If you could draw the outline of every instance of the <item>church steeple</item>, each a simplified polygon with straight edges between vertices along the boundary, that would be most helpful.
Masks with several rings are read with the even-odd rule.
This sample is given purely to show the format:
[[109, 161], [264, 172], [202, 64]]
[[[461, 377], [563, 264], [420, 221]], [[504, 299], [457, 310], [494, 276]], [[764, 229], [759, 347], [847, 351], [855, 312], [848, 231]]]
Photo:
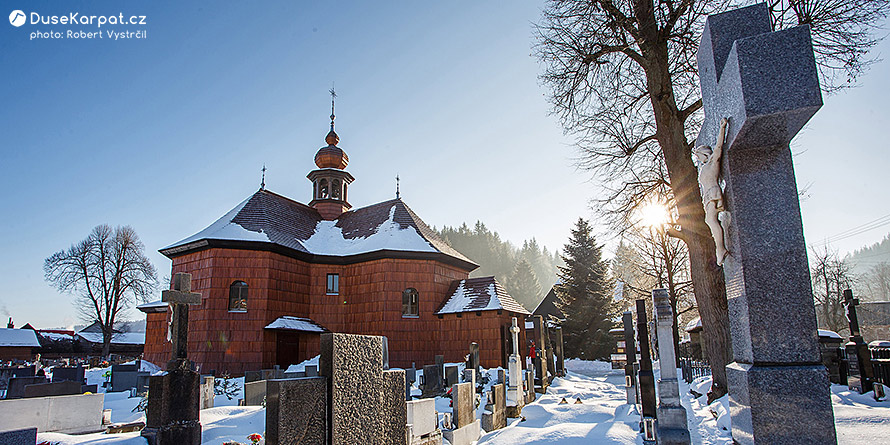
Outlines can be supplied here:
[[341, 141], [334, 129], [334, 101], [336, 94], [332, 87], [330, 91], [332, 99], [332, 105], [330, 130], [325, 139], [327, 146], [322, 147], [315, 155], [315, 162], [319, 169], [309, 173], [307, 177], [313, 184], [313, 198], [309, 205], [317, 209], [324, 219], [329, 220], [335, 219], [352, 207], [347, 201], [347, 192], [348, 186], [354, 179], [351, 174], [344, 170], [348, 164], [349, 159], [345, 152], [336, 145]]

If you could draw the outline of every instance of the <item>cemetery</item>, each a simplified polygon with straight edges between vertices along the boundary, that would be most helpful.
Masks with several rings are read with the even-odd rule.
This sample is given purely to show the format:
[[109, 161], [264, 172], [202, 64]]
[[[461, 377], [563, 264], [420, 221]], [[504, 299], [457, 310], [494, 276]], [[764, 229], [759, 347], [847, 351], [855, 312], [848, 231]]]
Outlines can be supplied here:
[[[428, 445], [609, 444], [635, 445], [882, 444], [890, 431], [890, 302], [876, 300], [882, 291], [890, 301], [890, 263], [875, 263], [869, 275], [847, 271], [849, 257], [876, 255], [866, 248], [841, 259], [809, 238], [808, 194], [800, 172], [801, 135], [830, 107], [836, 79], [826, 75], [826, 35], [843, 31], [863, 38], [890, 15], [890, 2], [863, 2], [860, 33], [836, 22], [833, 32], [816, 16], [801, 17], [796, 2], [744, 3], [730, 9], [699, 8], [701, 2], [581, 2], [548, 0], [535, 30], [535, 51], [546, 71], [540, 79], [566, 135], [578, 138], [582, 168], [615, 176], [599, 185], [609, 198], [589, 201], [616, 237], [605, 242], [592, 234], [603, 229], [579, 217], [562, 251], [539, 250], [535, 237], [516, 247], [483, 225], [435, 228], [404, 202], [402, 179], [395, 175], [395, 199], [379, 200], [346, 169], [348, 165], [372, 178], [378, 173], [351, 164], [335, 128], [336, 90], [330, 89], [330, 128], [320, 149], [295, 153], [310, 166], [297, 174], [311, 199], [304, 203], [267, 189], [265, 163], [258, 189], [231, 208], [232, 188], [213, 196], [229, 210], [215, 221], [195, 198], [212, 188], [190, 163], [176, 159], [170, 165], [190, 181], [151, 223], [178, 234], [156, 252], [169, 264], [159, 279], [132, 227], [97, 226], [87, 239], [45, 259], [43, 279], [62, 293], [78, 293], [87, 325], [45, 329], [9, 324], [0, 331], [0, 445]], [[872, 61], [860, 59], [882, 39], [846, 41], [856, 56], [845, 60], [849, 83]], [[490, 198], [492, 206], [506, 208], [490, 166], [472, 192]], [[889, 215], [834, 236], [835, 242], [890, 224]], [[411, 155], [441, 168], [423, 175], [454, 174], [459, 169], [425, 153]], [[446, 203], [442, 189], [415, 207], [430, 212]], [[115, 323], [118, 307], [133, 308], [140, 320]], [[553, 274], [540, 283], [534, 274], [552, 259]], [[512, 272], [494, 264], [493, 256], [517, 260]], [[646, 223], [646, 207], [658, 206], [659, 222]], [[542, 207], [556, 215], [560, 202], [554, 195]], [[516, 132], [492, 120], [491, 134]], [[483, 164], [486, 153], [478, 152], [462, 161]], [[364, 130], [356, 133], [357, 142], [379, 137]], [[354, 209], [348, 198], [376, 203]], [[10, 26], [24, 26], [17, 14], [13, 11]], [[624, 62], [638, 65], [630, 79]], [[357, 147], [357, 159], [373, 158]], [[886, 266], [886, 283], [876, 279]]]

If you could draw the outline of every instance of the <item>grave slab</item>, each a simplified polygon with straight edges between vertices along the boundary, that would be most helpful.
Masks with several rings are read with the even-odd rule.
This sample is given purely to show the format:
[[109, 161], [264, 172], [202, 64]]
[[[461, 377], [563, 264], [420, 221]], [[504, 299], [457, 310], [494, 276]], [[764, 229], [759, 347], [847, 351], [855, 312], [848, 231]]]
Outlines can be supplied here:
[[66, 381], [68, 380], [51, 383], [30, 384], [25, 386], [23, 396], [24, 398], [57, 396], [66, 395], [74, 395], [81, 394], [82, 383], [77, 381]]
[[406, 401], [402, 395], [402, 390], [405, 386], [405, 375], [404, 370], [383, 370], [382, 404], [380, 413], [381, 421], [382, 443], [389, 445], [407, 445], [407, 408]]
[[470, 383], [460, 383], [452, 386], [452, 395], [453, 421], [457, 429], [461, 428], [471, 423], [475, 417], [475, 389]]
[[267, 380], [260, 380], [258, 381], [254, 381], [244, 384], [243, 395], [244, 393], [244, 406], [259, 406], [263, 405], [266, 396], [267, 390], [266, 386]]
[[380, 414], [383, 401], [383, 352], [382, 337], [333, 333], [323, 333], [320, 338], [321, 350], [319, 365], [319, 373], [328, 378], [328, 390], [329, 398], [328, 415], [329, 437], [333, 445], [364, 443], [381, 443], [382, 424]]
[[407, 414], [407, 423], [412, 425], [413, 438], [419, 438], [435, 431], [438, 427], [438, 420], [435, 405], [435, 399], [419, 399], [406, 402]]
[[104, 394], [92, 394], [88, 395], [74, 395], [5, 400], [0, 401], [0, 431], [36, 427], [39, 432], [57, 432], [69, 434], [76, 434], [102, 431], [102, 413], [104, 402]]
[[481, 435], [481, 423], [479, 419], [477, 419], [472, 422], [460, 428], [442, 431], [443, 437], [451, 443], [451, 445], [471, 445], [478, 440]]
[[300, 444], [311, 445], [324, 445], [327, 440], [327, 416], [326, 411], [327, 389], [327, 379], [323, 377], [309, 377], [294, 379], [275, 379], [267, 381], [266, 430], [266, 445]]

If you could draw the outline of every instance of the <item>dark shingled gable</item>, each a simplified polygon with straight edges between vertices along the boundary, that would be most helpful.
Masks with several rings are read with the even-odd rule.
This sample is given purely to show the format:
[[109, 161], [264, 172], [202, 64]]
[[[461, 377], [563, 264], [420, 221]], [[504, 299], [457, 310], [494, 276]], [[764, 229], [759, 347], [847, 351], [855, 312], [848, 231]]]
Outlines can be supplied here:
[[[317, 257], [323, 255], [314, 255], [301, 243], [311, 237], [322, 218], [318, 212], [313, 208], [262, 188], [252, 195], [238, 213], [230, 221], [249, 231], [264, 233], [275, 246]], [[375, 233], [381, 225], [388, 220], [391, 210], [395, 207], [393, 218], [401, 229], [412, 228], [440, 254], [456, 259], [460, 263], [473, 269], [478, 266], [471, 260], [452, 248], [425, 223], [400, 199], [394, 199], [343, 213], [336, 221], [335, 225], [342, 230], [345, 239], [365, 238]], [[177, 256], [193, 250], [207, 247], [209, 243], [190, 237], [161, 250], [161, 252], [169, 257]], [[262, 241], [223, 240], [228, 247], [238, 247], [238, 243], [242, 243], [246, 246], [255, 246], [269, 243]], [[213, 235], [202, 239], [213, 240]]]
[[[489, 310], [500, 309], [512, 312], [524, 314], [530, 314], [530, 312], [508, 294], [501, 284], [492, 276], [461, 280], [457, 280], [453, 282], [449, 290], [450, 296], [442, 306], [437, 310], [436, 314], [463, 312], [471, 312], [483, 310]], [[488, 308], [491, 298], [489, 289], [493, 283], [497, 299], [500, 303], [498, 307]], [[459, 298], [463, 301], [457, 302], [462, 308], [456, 311], [451, 310], [447, 312], [442, 312], [452, 301]], [[458, 289], [462, 284], [464, 289], [463, 295], [458, 295]]]

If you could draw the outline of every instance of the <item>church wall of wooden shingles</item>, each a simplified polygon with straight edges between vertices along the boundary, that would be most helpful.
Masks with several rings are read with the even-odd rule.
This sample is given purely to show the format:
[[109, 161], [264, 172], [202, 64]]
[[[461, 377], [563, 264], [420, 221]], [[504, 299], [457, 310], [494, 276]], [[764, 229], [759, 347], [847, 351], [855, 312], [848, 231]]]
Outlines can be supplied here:
[[[310, 318], [331, 331], [386, 336], [389, 340], [390, 366], [401, 367], [434, 363], [435, 354], [443, 354], [448, 362], [462, 362], [472, 341], [479, 343], [482, 366], [489, 367], [502, 366], [501, 325], [510, 325], [511, 312], [483, 311], [479, 317], [474, 313], [465, 313], [459, 318], [454, 314], [445, 314], [441, 320], [434, 313], [442, 304], [453, 281], [467, 278], [468, 273], [462, 269], [431, 260], [407, 259], [382, 259], [347, 265], [311, 264], [272, 252], [214, 248], [187, 254], [173, 259], [172, 273], [187, 272], [192, 274], [192, 290], [202, 294], [202, 305], [190, 307], [189, 326], [189, 357], [201, 366], [200, 372], [218, 371], [240, 376], [245, 371], [272, 367], [276, 361], [276, 333], [262, 329], [278, 317], [286, 315]], [[166, 340], [166, 313], [148, 314], [145, 360], [161, 365], [169, 359], [170, 345]], [[249, 293], [246, 312], [228, 312], [229, 285], [238, 280], [248, 283]], [[402, 291], [409, 287], [417, 289], [419, 295], [420, 317], [402, 318]], [[299, 341], [299, 361], [319, 354], [318, 335], [301, 333]], [[326, 295], [326, 279], [329, 272], [340, 275], [340, 292], [336, 295]]]

